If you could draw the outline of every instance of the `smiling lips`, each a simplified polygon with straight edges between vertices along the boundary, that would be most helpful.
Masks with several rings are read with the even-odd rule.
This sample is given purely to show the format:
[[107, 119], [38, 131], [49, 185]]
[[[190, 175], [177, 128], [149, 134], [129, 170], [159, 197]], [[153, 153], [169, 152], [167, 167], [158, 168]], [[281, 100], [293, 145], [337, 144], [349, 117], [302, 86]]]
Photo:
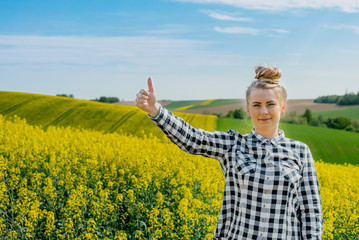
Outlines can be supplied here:
[[258, 119], [261, 121], [266, 121], [271, 119], [272, 118], [269, 118], [265, 119]]

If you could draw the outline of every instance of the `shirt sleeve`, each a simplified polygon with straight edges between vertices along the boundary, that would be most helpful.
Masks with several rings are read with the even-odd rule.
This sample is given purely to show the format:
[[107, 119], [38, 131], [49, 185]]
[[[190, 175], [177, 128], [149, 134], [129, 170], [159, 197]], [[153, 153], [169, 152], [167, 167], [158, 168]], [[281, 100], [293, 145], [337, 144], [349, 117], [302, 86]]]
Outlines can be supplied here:
[[224, 132], [216, 131], [212, 132], [206, 131], [202, 129], [193, 127], [181, 118], [173, 114], [165, 108], [161, 107], [160, 113], [156, 117], [152, 117], [148, 115], [173, 143], [174, 143], [181, 149], [189, 153], [202, 155], [206, 157], [214, 158], [220, 161], [226, 153], [234, 144], [236, 140], [236, 136], [232, 130], [228, 131], [228, 133]]
[[321, 198], [318, 179], [312, 155], [308, 146], [306, 146], [305, 159], [303, 166], [303, 176], [300, 182], [298, 194], [300, 210], [300, 215], [302, 238], [305, 239], [316, 239], [320, 240], [323, 232], [324, 223], [323, 219]]

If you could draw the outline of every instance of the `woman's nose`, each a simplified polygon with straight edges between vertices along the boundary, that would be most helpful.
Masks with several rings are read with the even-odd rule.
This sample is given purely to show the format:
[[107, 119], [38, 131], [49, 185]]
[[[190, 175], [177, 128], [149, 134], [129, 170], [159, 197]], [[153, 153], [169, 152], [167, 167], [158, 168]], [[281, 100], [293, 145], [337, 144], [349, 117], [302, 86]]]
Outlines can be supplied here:
[[264, 106], [261, 108], [261, 114], [267, 114], [268, 112], [267, 108]]

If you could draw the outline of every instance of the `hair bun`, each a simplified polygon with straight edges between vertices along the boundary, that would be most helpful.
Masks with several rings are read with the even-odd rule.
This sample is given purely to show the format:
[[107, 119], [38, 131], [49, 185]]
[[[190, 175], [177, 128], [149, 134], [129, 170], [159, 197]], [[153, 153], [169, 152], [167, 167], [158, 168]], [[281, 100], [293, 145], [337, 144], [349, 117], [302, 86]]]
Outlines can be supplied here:
[[255, 70], [256, 75], [254, 79], [258, 79], [258, 81], [265, 82], [271, 84], [279, 84], [279, 80], [281, 76], [281, 71], [277, 67], [261, 66], [257, 66]]

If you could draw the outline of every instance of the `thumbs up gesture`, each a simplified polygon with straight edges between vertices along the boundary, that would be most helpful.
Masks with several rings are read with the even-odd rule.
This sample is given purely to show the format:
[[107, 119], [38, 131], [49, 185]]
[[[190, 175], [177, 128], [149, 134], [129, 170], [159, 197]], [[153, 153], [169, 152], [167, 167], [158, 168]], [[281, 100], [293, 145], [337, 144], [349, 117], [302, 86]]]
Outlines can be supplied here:
[[136, 106], [148, 113], [151, 117], [155, 117], [159, 114], [161, 106], [157, 101], [156, 92], [155, 94], [155, 89], [154, 89], [151, 77], [149, 77], [148, 80], [148, 90], [144, 89], [141, 89], [136, 95]]

